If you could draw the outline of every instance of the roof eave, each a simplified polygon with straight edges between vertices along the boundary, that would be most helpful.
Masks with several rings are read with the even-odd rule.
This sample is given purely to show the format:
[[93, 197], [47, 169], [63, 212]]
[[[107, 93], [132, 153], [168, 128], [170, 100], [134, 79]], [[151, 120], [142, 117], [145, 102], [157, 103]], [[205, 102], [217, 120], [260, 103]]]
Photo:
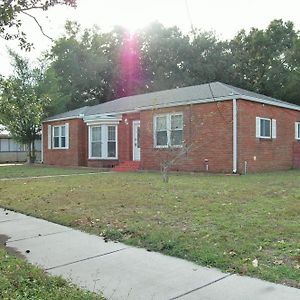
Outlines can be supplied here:
[[242, 94], [239, 98], [243, 100], [245, 100], [262, 103], [265, 104], [276, 106], [280, 107], [294, 110], [299, 111], [300, 111], [300, 106], [294, 104], [290, 104], [286, 102], [282, 102], [282, 103], [270, 100], [253, 97], [247, 96], [242, 96]]
[[77, 119], [83, 119], [84, 116], [72, 116], [68, 117], [64, 117], [52, 119], [46, 119], [43, 121], [41, 122], [44, 123], [53, 122], [66, 120]]

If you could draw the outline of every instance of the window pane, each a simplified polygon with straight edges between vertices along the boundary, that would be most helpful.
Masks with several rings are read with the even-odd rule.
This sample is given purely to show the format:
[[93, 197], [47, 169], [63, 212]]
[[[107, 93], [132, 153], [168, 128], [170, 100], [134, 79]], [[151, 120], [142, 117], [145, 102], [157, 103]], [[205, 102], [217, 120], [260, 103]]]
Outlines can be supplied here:
[[98, 127], [91, 127], [91, 138], [92, 142], [100, 142], [101, 140], [101, 128], [100, 126]]
[[65, 126], [61, 126], [61, 136], [64, 137], [65, 137]]
[[66, 147], [66, 143], [64, 142], [66, 142], [66, 138], [65, 137], [61, 137], [61, 147], [64, 147], [62, 148]]
[[59, 137], [54, 137], [54, 146], [55, 148], [59, 147]]
[[171, 145], [173, 146], [177, 146], [182, 145], [183, 135], [183, 131], [181, 130], [173, 130], [175, 131], [171, 131]]
[[260, 122], [261, 120], [260, 126], [261, 124], [261, 136], [264, 137], [269, 137], [271, 136], [271, 132], [270, 127], [271, 122], [272, 121], [268, 120], [261, 119]]
[[1, 152], [4, 152], [9, 150], [9, 140], [7, 139], [2, 139], [0, 140], [1, 144]]
[[91, 156], [94, 157], [101, 157], [101, 142], [92, 142], [91, 145]]
[[54, 127], [54, 137], [58, 137], [59, 135], [59, 127]]
[[116, 142], [108, 142], [107, 145], [108, 149], [107, 153], [108, 157], [116, 157]]
[[116, 139], [116, 127], [114, 126], [108, 126], [108, 140], [111, 141], [115, 141]]
[[15, 141], [11, 140], [10, 141], [10, 150], [11, 152], [18, 151], [19, 146]]
[[138, 148], [140, 148], [140, 127], [137, 127], [137, 132], [136, 135], [137, 133], [136, 139], [137, 137], [136, 146]]
[[156, 145], [159, 146], [166, 146], [167, 144], [167, 131], [160, 131], [156, 133]]
[[183, 127], [183, 116], [181, 115], [175, 115], [171, 116], [171, 130], [176, 129], [182, 129]]
[[300, 122], [298, 125], [298, 139], [300, 139]]
[[167, 116], [162, 116], [164, 117], [156, 117], [156, 131], [163, 131], [167, 130]]

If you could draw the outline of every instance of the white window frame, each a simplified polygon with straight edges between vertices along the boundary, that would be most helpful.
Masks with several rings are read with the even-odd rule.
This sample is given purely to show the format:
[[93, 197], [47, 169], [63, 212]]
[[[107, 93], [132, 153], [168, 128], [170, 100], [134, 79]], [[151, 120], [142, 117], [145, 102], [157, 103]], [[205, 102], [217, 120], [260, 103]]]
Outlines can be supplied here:
[[[68, 142], [67, 144], [68, 133], [67, 135], [68, 126], [65, 125], [67, 124], [62, 124], [64, 125], [53, 125], [52, 128], [52, 149], [68, 149]], [[59, 135], [57, 136], [59, 139], [59, 145], [57, 148], [55, 145], [55, 135], [54, 137], [55, 128], [58, 128], [59, 132]], [[65, 138], [65, 145], [63, 148], [61, 145], [62, 138]], [[62, 134], [62, 130], [63, 126], [65, 131], [64, 136]]]
[[[277, 128], [276, 119], [267, 118], [261, 117], [256, 117], [256, 137], [260, 139], [276, 139], [277, 135]], [[261, 120], [265, 120], [270, 122], [270, 135], [268, 136], [262, 136], [261, 133]]]
[[[89, 139], [88, 144], [88, 155], [90, 160], [114, 160], [118, 159], [118, 125], [112, 124], [97, 124], [93, 125], [89, 125], [88, 128], [88, 135]], [[101, 129], [101, 157], [98, 157], [92, 156], [92, 128], [94, 128], [95, 127], [100, 127]], [[108, 136], [108, 127], [115, 127], [115, 137], [116, 149], [116, 153], [115, 157], [108, 157], [108, 141], [109, 143]]]
[[[181, 116], [182, 118], [182, 137], [184, 134], [184, 124], [183, 113], [181, 112], [177, 113], [170, 113], [155, 115], [153, 119], [153, 132], [154, 148], [182, 148], [184, 140], [182, 140], [182, 144], [180, 145], [171, 145], [171, 120], [172, 116]], [[167, 119], [167, 130], [166, 128], [167, 134], [167, 145], [157, 145], [156, 129], [157, 119], [160, 117], [166, 117]]]
[[300, 122], [295, 122], [295, 139], [299, 141], [300, 141]]

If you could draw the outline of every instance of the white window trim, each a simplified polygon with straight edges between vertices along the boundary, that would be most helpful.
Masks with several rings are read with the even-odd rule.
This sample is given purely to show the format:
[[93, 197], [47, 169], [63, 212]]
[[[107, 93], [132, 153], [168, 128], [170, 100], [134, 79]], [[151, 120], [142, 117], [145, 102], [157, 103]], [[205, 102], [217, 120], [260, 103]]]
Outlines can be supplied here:
[[[267, 118], [261, 117], [256, 117], [256, 134], [256, 138], [263, 139], [276, 139], [277, 137], [277, 124], [276, 119]], [[266, 120], [270, 122], [270, 136], [261, 136], [261, 120]], [[258, 126], [260, 127], [257, 128], [257, 126]], [[257, 132], [258, 131], [260, 132]]]
[[300, 122], [295, 122], [295, 139], [299, 141], [300, 141]]
[[[67, 140], [69, 135], [68, 133], [69, 127], [67, 126], [67, 122], [66, 124], [56, 125], [51, 126], [52, 128], [52, 149], [57, 150], [64, 150], [69, 148], [68, 145], [68, 140]], [[59, 128], [59, 146], [57, 147], [55, 147], [54, 138], [54, 132], [55, 128]], [[65, 139], [65, 146], [63, 147], [61, 147], [61, 138], [64, 137]], [[65, 134], [63, 137], [61, 134], [62, 127], [65, 127]]]
[[[178, 113], [167, 113], [163, 114], [155, 115], [153, 119], [153, 134], [154, 148], [159, 148], [157, 149], [164, 148], [181, 148], [184, 146], [182, 145], [172, 145], [170, 144], [171, 138], [171, 117], [174, 116], [182, 116], [182, 131], [184, 135], [184, 128], [183, 113], [181, 112]], [[156, 121], [158, 117], [167, 117], [167, 145], [157, 145], [156, 132], [156, 125], [157, 121]]]
[[[118, 125], [114, 124], [94, 124], [96, 125], [92, 125], [88, 126], [88, 159], [91, 160], [117, 160], [118, 158]], [[91, 135], [92, 130], [90, 129], [95, 127], [101, 127], [101, 148], [102, 146], [101, 152], [102, 156], [100, 157], [96, 157], [92, 156], [92, 153], [91, 140], [92, 142]], [[115, 127], [116, 137], [116, 141], [115, 139], [116, 145], [116, 156], [114, 157], [108, 157], [107, 155], [108, 135], [108, 126], [112, 126]]]

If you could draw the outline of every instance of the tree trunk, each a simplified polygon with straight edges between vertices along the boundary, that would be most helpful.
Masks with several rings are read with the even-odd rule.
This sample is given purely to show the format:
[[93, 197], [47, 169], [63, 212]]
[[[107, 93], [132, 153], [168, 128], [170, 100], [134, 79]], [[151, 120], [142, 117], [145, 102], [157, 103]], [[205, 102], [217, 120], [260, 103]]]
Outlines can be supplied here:
[[166, 183], [170, 182], [169, 181], [169, 167], [165, 165], [161, 167], [161, 173], [163, 178], [163, 182]]
[[35, 162], [35, 147], [34, 142], [29, 142], [28, 145], [28, 163], [31, 164]]
[[28, 152], [27, 161], [30, 165], [32, 163], [31, 156], [32, 156], [31, 151], [31, 145], [32, 147], [31, 142], [30, 142], [26, 145], [28, 145]]
[[32, 144], [32, 154], [31, 152], [32, 156], [32, 162], [33, 164], [36, 160], [36, 153], [35, 146], [35, 142], [33, 139]]

